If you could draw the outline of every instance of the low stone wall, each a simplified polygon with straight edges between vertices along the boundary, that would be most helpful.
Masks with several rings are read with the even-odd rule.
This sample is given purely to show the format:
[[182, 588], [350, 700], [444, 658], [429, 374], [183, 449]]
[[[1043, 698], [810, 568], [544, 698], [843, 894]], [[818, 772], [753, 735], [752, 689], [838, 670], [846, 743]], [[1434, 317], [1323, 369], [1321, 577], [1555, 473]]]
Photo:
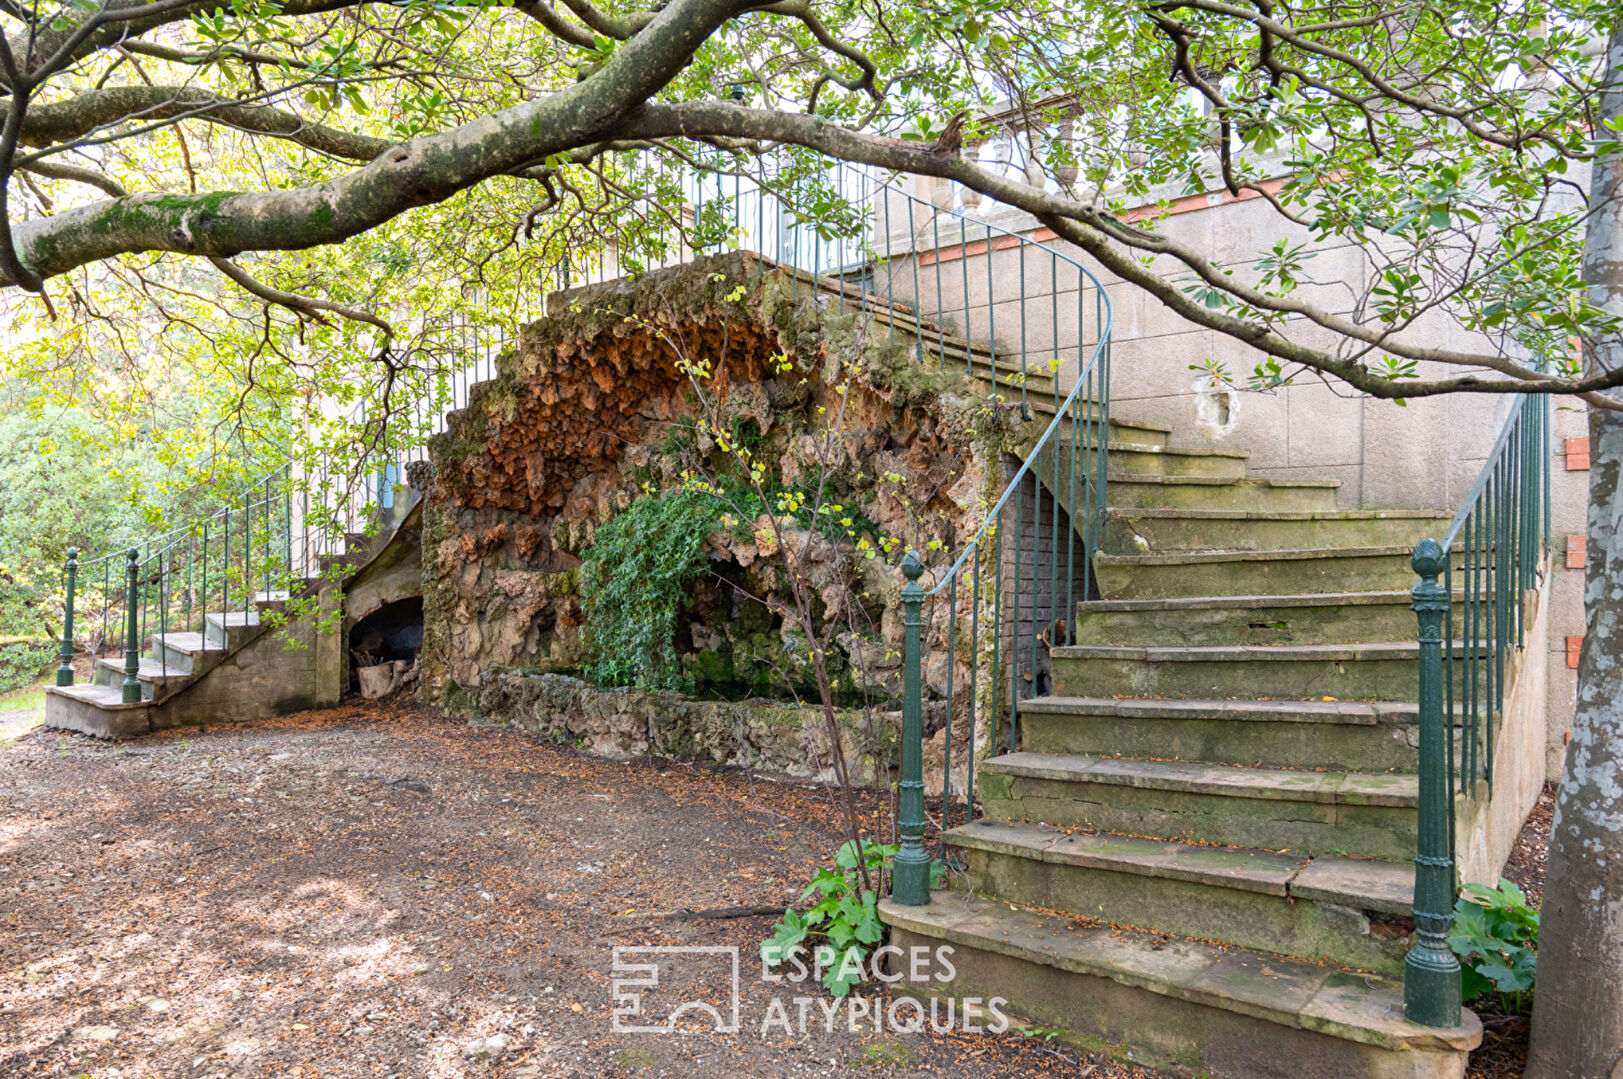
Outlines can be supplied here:
[[[477, 690], [454, 688], [444, 701], [445, 710], [475, 721], [506, 725], [567, 741], [578, 741], [587, 752], [612, 757], [660, 756], [761, 770], [829, 782], [834, 780], [828, 733], [821, 707], [758, 699], [736, 701], [698, 700], [676, 692], [629, 689], [600, 689], [569, 675], [512, 671], [486, 672]], [[852, 780], [859, 785], [888, 786], [896, 764], [900, 713], [852, 709], [837, 711], [841, 743]]]

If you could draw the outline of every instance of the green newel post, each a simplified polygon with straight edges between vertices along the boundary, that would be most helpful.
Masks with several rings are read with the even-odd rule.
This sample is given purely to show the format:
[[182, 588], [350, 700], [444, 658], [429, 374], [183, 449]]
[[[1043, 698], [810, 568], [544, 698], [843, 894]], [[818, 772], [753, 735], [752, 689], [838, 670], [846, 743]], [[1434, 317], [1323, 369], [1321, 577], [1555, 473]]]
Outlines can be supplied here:
[[904, 631], [904, 686], [901, 774], [899, 785], [898, 827], [901, 843], [893, 864], [892, 893], [895, 902], [909, 906], [926, 905], [930, 902], [930, 873], [932, 861], [923, 844], [925, 822], [922, 766], [921, 649], [921, 615], [924, 593], [918, 582], [924, 567], [916, 552], [908, 552], [902, 563], [902, 570], [907, 580], [901, 590]]
[[1438, 577], [1447, 569], [1447, 556], [1435, 539], [1426, 538], [1415, 549], [1410, 562], [1418, 577], [1410, 593], [1419, 624], [1419, 811], [1413, 917], [1417, 933], [1405, 961], [1405, 1012], [1410, 1021], [1430, 1026], [1451, 1027], [1461, 1023], [1462, 995], [1460, 964], [1446, 942], [1452, 926], [1455, 897], [1455, 867], [1449, 843], [1450, 797], [1446, 760], [1451, 718], [1444, 714], [1442, 670], [1443, 620], [1452, 599]]
[[143, 697], [138, 676], [139, 666], [139, 583], [138, 550], [132, 547], [127, 553], [127, 621], [124, 664], [125, 677], [121, 687], [123, 704], [139, 703]]
[[74, 607], [78, 549], [69, 547], [65, 567], [65, 595], [63, 628], [59, 654], [60, 661], [55, 680], [56, 686], [70, 686], [74, 684], [74, 672], [72, 666]]

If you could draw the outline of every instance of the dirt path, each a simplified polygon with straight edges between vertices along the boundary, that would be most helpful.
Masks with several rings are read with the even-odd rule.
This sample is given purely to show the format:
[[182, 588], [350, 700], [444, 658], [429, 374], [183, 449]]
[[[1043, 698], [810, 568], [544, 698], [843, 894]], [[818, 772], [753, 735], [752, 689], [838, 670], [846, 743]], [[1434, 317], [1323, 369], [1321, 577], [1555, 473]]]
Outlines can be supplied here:
[[[894, 1035], [826, 1028], [813, 1010], [806, 1032], [759, 1029], [772, 1000], [794, 992], [760, 984], [755, 951], [772, 918], [713, 920], [663, 916], [679, 909], [786, 903], [839, 843], [833, 804], [824, 790], [665, 763], [602, 761], [510, 731], [478, 730], [425, 713], [369, 705], [263, 723], [185, 731], [116, 746], [40, 730], [0, 747], [0, 1075], [144, 1079], [162, 1076], [414, 1077], [927, 1075], [1148, 1077], [1147, 1073], [1021, 1034]], [[737, 945], [743, 953], [742, 1034], [615, 1034], [611, 1028], [614, 945]], [[702, 993], [714, 988], [702, 971], [687, 981]]]
[[[188, 1076], [365, 1077], [708, 1077], [834, 1075], [1154, 1079], [1154, 1074], [1026, 1033], [882, 1034], [842, 1013], [831, 1032], [814, 1004], [802, 1032], [792, 987], [762, 985], [754, 955], [773, 918], [702, 919], [678, 910], [785, 904], [841, 841], [835, 808], [827, 790], [665, 762], [605, 762], [516, 732], [474, 729], [427, 712], [369, 704], [262, 723], [177, 732], [116, 746], [40, 729], [0, 745], [0, 1075], [148, 1079]], [[740, 1034], [624, 1034], [613, 1031], [614, 946], [735, 946], [742, 953]], [[1490, 1016], [1490, 1039], [1471, 1064], [1474, 1077], [1516, 1075], [1525, 1052], [1526, 1022]], [[1508, 871], [1537, 893], [1549, 813], [1535, 814]], [[727, 973], [712, 968], [673, 977], [677, 991], [722, 1004]], [[885, 806], [875, 797], [864, 808], [877, 835]], [[789, 1020], [761, 1033], [777, 999]]]

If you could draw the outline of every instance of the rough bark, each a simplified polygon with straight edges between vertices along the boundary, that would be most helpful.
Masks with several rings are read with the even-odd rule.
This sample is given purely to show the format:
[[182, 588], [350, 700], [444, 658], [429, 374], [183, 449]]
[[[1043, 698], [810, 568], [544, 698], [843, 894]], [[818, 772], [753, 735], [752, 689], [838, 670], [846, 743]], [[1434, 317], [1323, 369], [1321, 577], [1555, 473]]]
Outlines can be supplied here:
[[[1586, 631], [1580, 660], [1577, 709], [1552, 829], [1542, 912], [1540, 955], [1528, 1079], [1623, 1079], [1623, 533], [1623, 414], [1593, 407], [1590, 414], [1591, 458], [1585, 587]], [[1589, 197], [1598, 210], [1586, 232], [1585, 277], [1597, 305], [1623, 315], [1623, 159], [1614, 156], [1597, 162]], [[1586, 362], [1590, 369], [1623, 366], [1623, 346], [1615, 342], [1586, 342]], [[1623, 66], [1623, 24], [1613, 30], [1607, 61], [1614, 77]], [[1603, 116], [1623, 116], [1623, 87], [1605, 95]]]
[[[254, 193], [217, 192], [193, 195], [132, 195], [20, 223], [12, 233], [22, 265], [44, 280], [87, 262], [130, 251], [167, 251], [228, 258], [245, 251], [301, 249], [344, 240], [376, 227], [415, 206], [439, 202], [486, 179], [599, 141], [667, 84], [724, 22], [749, 8], [748, 0], [680, 0], [665, 8], [594, 76], [565, 90], [390, 149], [358, 169], [321, 185]], [[18, 284], [11, 273], [0, 285]]]
[[67, 145], [105, 127], [127, 121], [143, 124], [192, 117], [251, 133], [290, 140], [321, 153], [348, 160], [370, 161], [395, 144], [391, 140], [355, 133], [308, 121], [292, 112], [257, 101], [236, 101], [199, 87], [134, 85], [109, 87], [79, 93], [62, 101], [31, 106], [22, 123], [18, 139], [23, 145], [40, 148]]

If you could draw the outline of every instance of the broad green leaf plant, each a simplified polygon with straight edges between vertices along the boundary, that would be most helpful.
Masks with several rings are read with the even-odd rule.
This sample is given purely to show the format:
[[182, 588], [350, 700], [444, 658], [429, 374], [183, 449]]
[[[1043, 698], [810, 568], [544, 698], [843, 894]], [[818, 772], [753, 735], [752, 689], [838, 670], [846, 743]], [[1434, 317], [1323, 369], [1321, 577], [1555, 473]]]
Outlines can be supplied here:
[[[862, 841], [860, 849], [855, 841], [847, 841], [836, 851], [834, 867], [821, 867], [799, 901], [816, 900], [804, 910], [790, 906], [759, 949], [764, 966], [774, 969], [793, 964], [798, 978], [808, 969], [831, 995], [842, 999], [864, 980], [872, 950], [884, 939], [885, 929], [876, 908], [881, 895], [886, 894], [888, 877], [893, 858], [899, 849], [896, 845]], [[946, 870], [943, 862], [934, 864], [932, 886], [938, 886]], [[874, 887], [863, 888], [858, 867], [865, 868]]]
[[1447, 943], [1460, 959], [1463, 970], [1463, 999], [1468, 1002], [1490, 993], [1496, 993], [1503, 1010], [1512, 1014], [1523, 1012], [1530, 1006], [1536, 970], [1539, 916], [1517, 884], [1503, 879], [1496, 888], [1474, 883], [1464, 885], [1455, 908], [1455, 922]]

